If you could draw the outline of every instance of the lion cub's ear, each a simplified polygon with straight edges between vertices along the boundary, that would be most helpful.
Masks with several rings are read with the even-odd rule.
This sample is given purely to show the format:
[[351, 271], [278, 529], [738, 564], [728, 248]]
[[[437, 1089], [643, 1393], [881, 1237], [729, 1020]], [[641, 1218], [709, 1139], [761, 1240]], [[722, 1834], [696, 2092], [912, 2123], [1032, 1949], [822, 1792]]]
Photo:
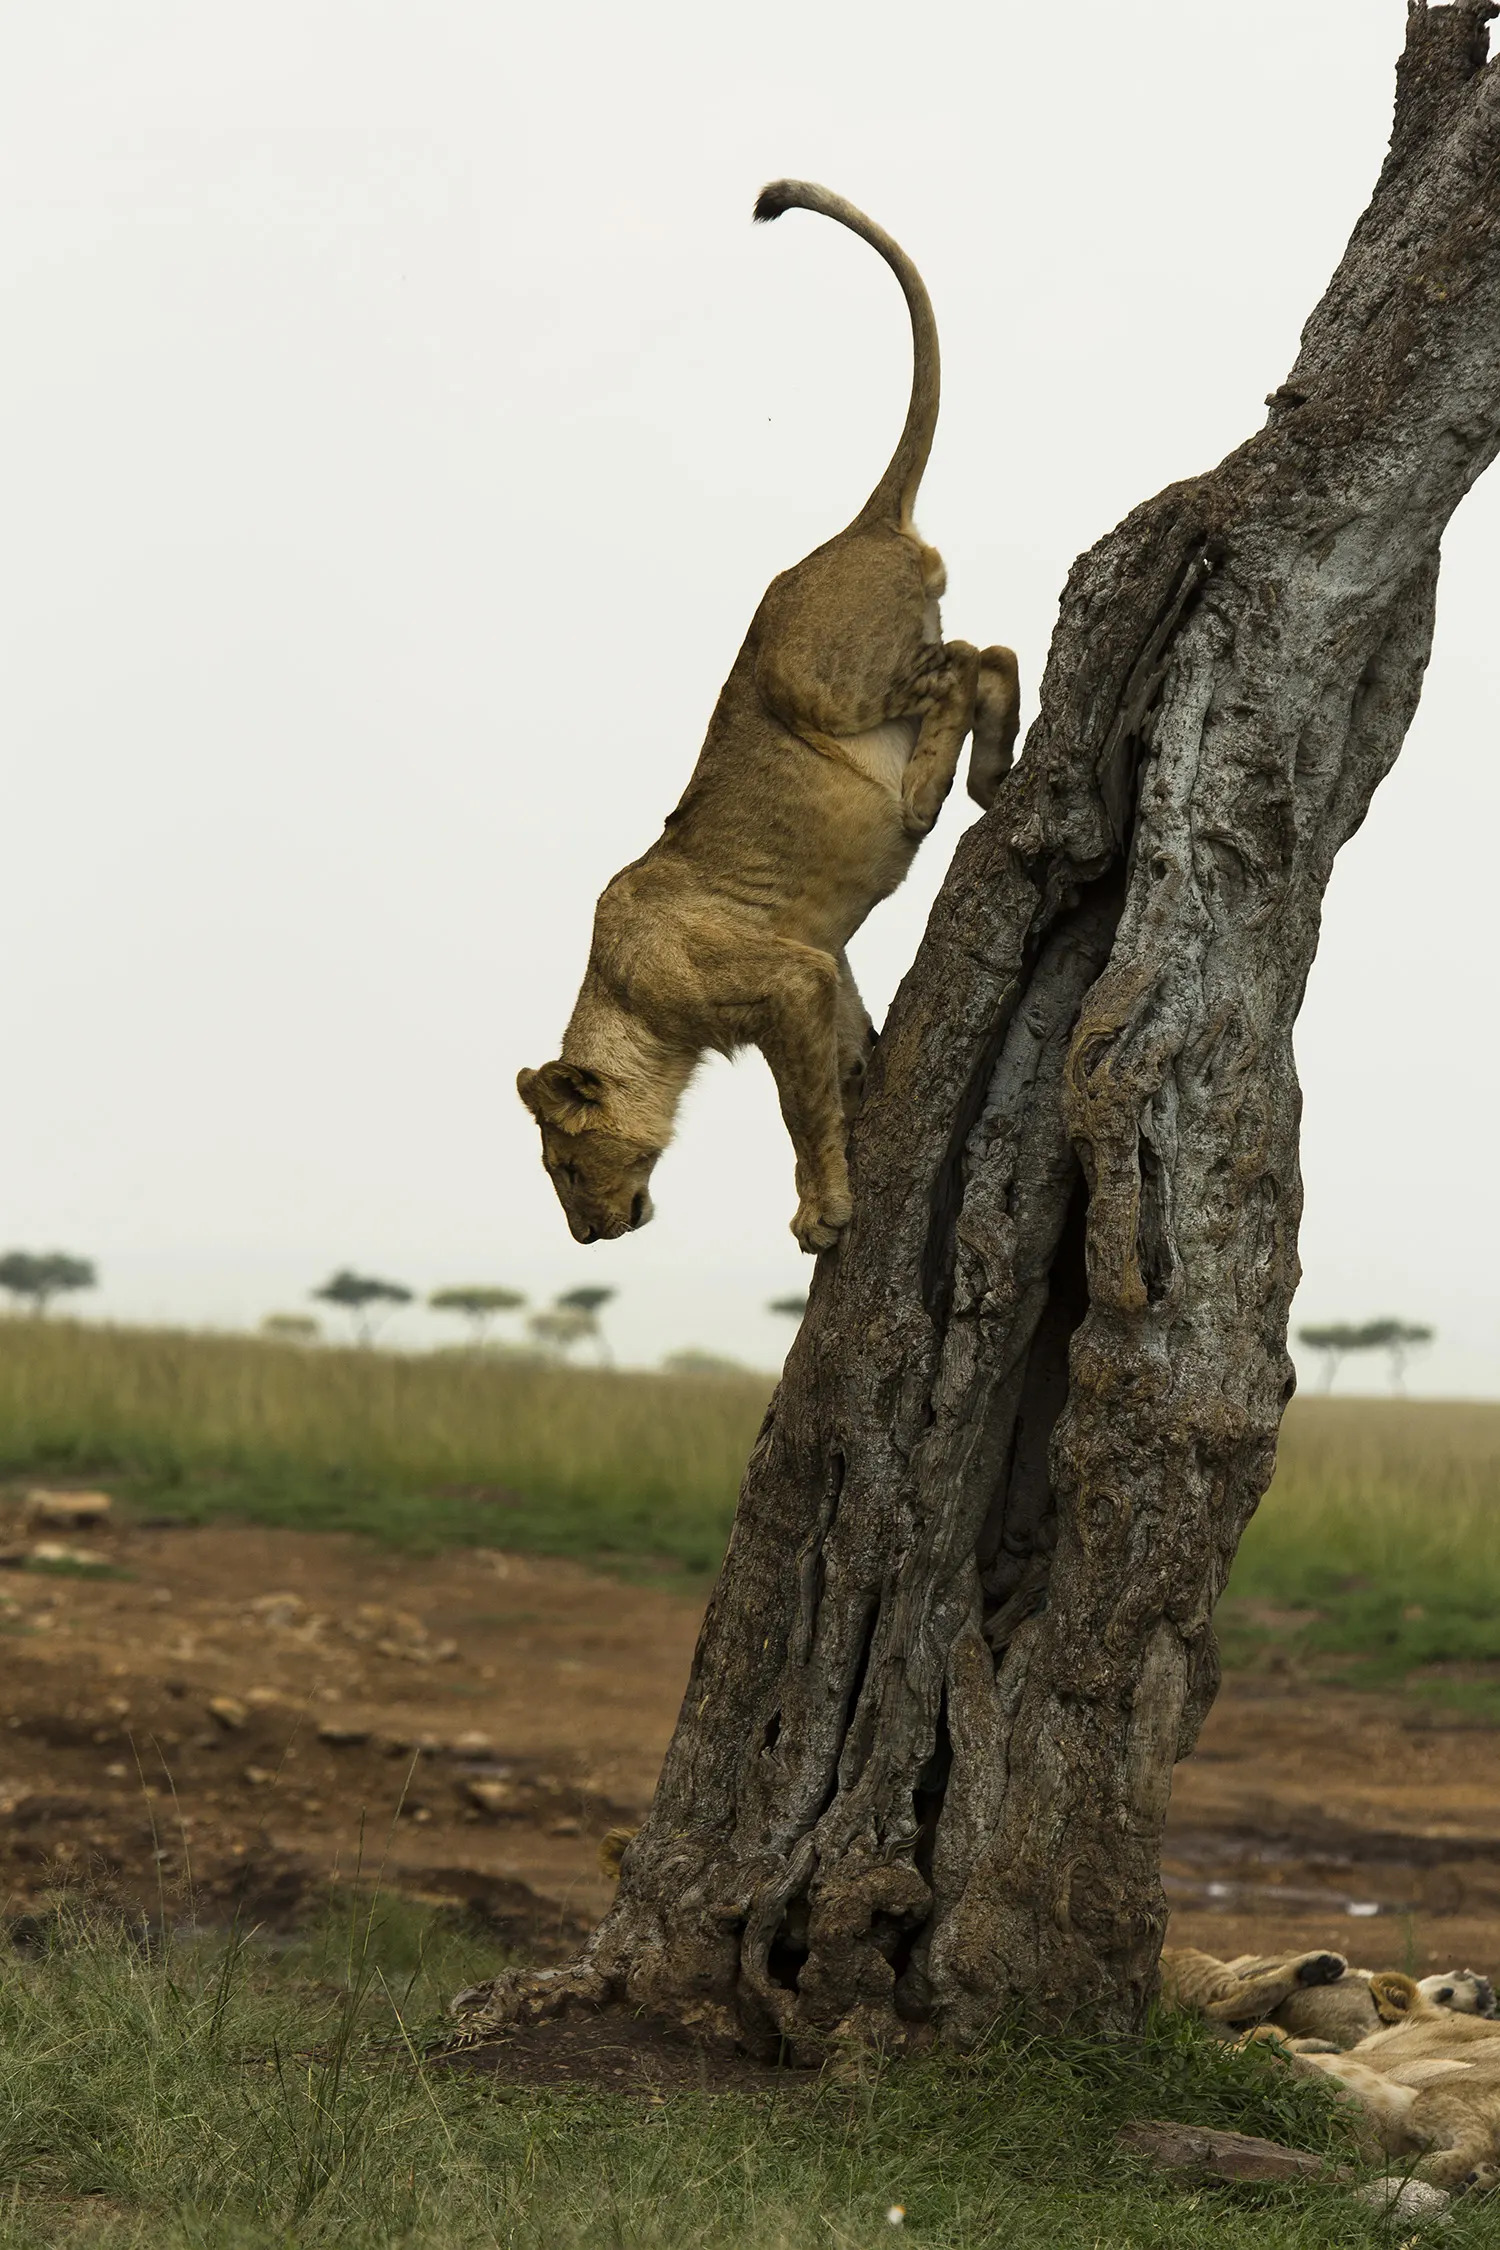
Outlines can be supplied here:
[[517, 1077], [517, 1090], [522, 1101], [537, 1120], [566, 1129], [576, 1128], [590, 1109], [604, 1101], [605, 1083], [593, 1070], [558, 1059], [547, 1063], [539, 1070], [522, 1069]]

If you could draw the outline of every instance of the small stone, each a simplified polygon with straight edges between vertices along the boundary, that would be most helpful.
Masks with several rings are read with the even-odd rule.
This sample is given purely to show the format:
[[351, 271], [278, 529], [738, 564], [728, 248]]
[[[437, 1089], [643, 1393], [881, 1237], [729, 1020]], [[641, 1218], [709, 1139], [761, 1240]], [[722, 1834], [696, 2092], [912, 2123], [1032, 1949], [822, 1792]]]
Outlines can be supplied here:
[[562, 1818], [548, 1825], [547, 1834], [554, 1837], [576, 1836], [582, 1832], [582, 1825], [579, 1820], [572, 1818]]
[[509, 1783], [496, 1780], [468, 1779], [464, 1785], [464, 1793], [472, 1804], [485, 1813], [499, 1816], [514, 1809], [514, 1791]]
[[252, 1763], [243, 1770], [243, 1779], [252, 1786], [267, 1786], [274, 1782], [276, 1778], [274, 1771]]
[[494, 1744], [491, 1738], [476, 1730], [468, 1730], [454, 1737], [450, 1746], [452, 1755], [463, 1757], [483, 1757], [493, 1755]]
[[342, 1725], [331, 1722], [319, 1724], [317, 1731], [319, 1739], [333, 1747], [352, 1747], [364, 1745], [370, 1741], [370, 1729], [356, 1725]]
[[1446, 2223], [1450, 2216], [1450, 2196], [1446, 2191], [1418, 2178], [1382, 2177], [1355, 2189], [1355, 2199], [1393, 2221], [1420, 2226]]
[[218, 1695], [209, 1699], [207, 1706], [208, 1714], [222, 1727], [233, 1732], [246, 1726], [249, 1714], [246, 1705], [237, 1698], [229, 1695]]
[[107, 1558], [98, 1551], [50, 1541], [39, 1541], [32, 1545], [27, 1559], [31, 1565], [46, 1568], [97, 1568], [106, 1564]]
[[110, 1496], [99, 1491], [71, 1492], [54, 1491], [44, 1488], [32, 1488], [25, 1496], [25, 1516], [28, 1523], [59, 1529], [75, 1529], [90, 1528], [103, 1522], [111, 1513], [112, 1503]]
[[124, 1780], [129, 1778], [131, 1769], [124, 1761], [114, 1761], [107, 1764], [104, 1770], [107, 1777], [116, 1780]]
[[256, 1707], [264, 1707], [280, 1703], [283, 1699], [279, 1690], [268, 1686], [253, 1686], [246, 1691], [244, 1700], [249, 1705]]

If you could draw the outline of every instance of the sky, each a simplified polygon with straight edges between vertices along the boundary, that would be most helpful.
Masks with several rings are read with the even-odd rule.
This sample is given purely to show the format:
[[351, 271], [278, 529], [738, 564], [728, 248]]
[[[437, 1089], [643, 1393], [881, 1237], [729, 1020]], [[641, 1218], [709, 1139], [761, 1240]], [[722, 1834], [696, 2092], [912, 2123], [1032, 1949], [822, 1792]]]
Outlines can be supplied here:
[[[568, 1238], [513, 1078], [554, 1053], [583, 967], [596, 892], [652, 840], [689, 774], [713, 701], [767, 580], [848, 521], [890, 453], [909, 385], [909, 336], [894, 280], [862, 243], [809, 214], [751, 227], [758, 186], [785, 173], [825, 181], [894, 231], [925, 272], [943, 335], [944, 407], [918, 520], [948, 561], [947, 633], [1019, 650], [1027, 720], [1071, 559], [1161, 485], [1210, 466], [1256, 427], [1380, 167], [1406, 0], [1069, 0], [761, 2], [752, 12], [658, 0], [524, 9], [470, 0], [51, 0], [8, 12], [0, 41], [0, 484], [0, 737], [6, 744], [0, 1247], [62, 1248], [98, 1261], [89, 1317], [251, 1327], [347, 1263], [414, 1289], [485, 1280], [546, 1297], [587, 1281], [617, 1288], [610, 1335], [627, 1364], [691, 1346], [772, 1367], [790, 1332], [764, 1305], [809, 1278], [790, 1234], [792, 1160], [759, 1055], [704, 1068], [654, 1183], [657, 1221], [625, 1242], [583, 1249]], [[1500, 1396], [1500, 1210], [1480, 1192], [1500, 1089], [1491, 971], [1500, 653], [1492, 609], [1500, 479], [1487, 481], [1450, 528], [1428, 688], [1398, 767], [1337, 866], [1299, 1035], [1307, 1201], [1297, 1322], [1396, 1314], [1439, 1329], [1411, 1390]], [[901, 893], [878, 909], [851, 951], [876, 1020], [901, 977], [971, 806], [956, 793]], [[386, 1335], [417, 1347], [445, 1335], [440, 1317], [413, 1308]]]

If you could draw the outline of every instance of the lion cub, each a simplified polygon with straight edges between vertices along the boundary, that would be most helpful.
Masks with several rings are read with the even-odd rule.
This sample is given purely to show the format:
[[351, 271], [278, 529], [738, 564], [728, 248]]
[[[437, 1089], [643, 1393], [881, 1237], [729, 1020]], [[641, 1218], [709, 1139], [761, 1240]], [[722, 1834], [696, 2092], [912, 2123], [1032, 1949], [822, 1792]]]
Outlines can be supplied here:
[[973, 733], [967, 788], [987, 808], [1010, 764], [1018, 720], [1017, 666], [1010, 651], [941, 640], [938, 603], [946, 581], [940, 556], [913, 529], [912, 510], [931, 447], [939, 405], [939, 347], [930, 299], [914, 264], [891, 238], [845, 200], [811, 183], [781, 180], [762, 191], [754, 216], [768, 221], [797, 206], [835, 219], [873, 246], [892, 268], [908, 302], [914, 341], [914, 377], [905, 425], [890, 465], [852, 524], [770, 585], [721, 695], [688, 788], [656, 844], [612, 880], [598, 902], [588, 969], [557, 1060], [519, 1072], [518, 1091], [541, 1128], [543, 1157], [576, 1240], [621, 1237], [653, 1215], [648, 1184], [692, 1072], [704, 1053], [758, 1045], [771, 1067], [795, 1157], [798, 1204], [791, 1230], [809, 1253], [832, 1246], [852, 1213], [845, 1147], [874, 1035], [844, 952], [872, 908], [898, 886], [948, 794], [964, 740]]
[[1419, 2177], [1443, 2189], [1492, 2188], [1500, 2182], [1500, 2023], [1441, 2003], [1411, 1984], [1407, 2008], [1398, 2022], [1363, 2039], [1349, 2052], [1322, 2052], [1322, 2043], [1290, 2042], [1284, 2050], [1291, 2067], [1303, 2074], [1334, 2079], [1343, 2094], [1364, 2110], [1370, 2154], [1417, 2160], [1410, 2167]]

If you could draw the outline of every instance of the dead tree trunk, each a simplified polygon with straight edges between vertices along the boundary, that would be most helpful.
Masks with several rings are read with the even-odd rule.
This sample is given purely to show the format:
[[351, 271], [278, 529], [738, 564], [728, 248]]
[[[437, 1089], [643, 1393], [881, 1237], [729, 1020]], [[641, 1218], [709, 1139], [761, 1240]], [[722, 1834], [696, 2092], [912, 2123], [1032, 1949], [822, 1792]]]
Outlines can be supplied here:
[[813, 2052], [831, 2037], [970, 2039], [1010, 2004], [1040, 2020], [1133, 2026], [1151, 1989], [1164, 1920], [1158, 1858], [1174, 1760], [1188, 1751], [1218, 1683], [1212, 1616], [1244, 1525], [1267, 1484], [1293, 1372], [1284, 1347], [1300, 1213], [1293, 1033], [1332, 864], [1404, 740], [1429, 652], [1442, 528], [1500, 444], [1500, 64], [1486, 64], [1491, 0], [1412, 4], [1387, 164], [1263, 429], [1212, 473], [1158, 495], [1078, 562], [1068, 583], [1026, 754], [992, 813], [967, 834], [886, 1027], [855, 1143], [856, 1218], [840, 1248], [820, 1260], [810, 1310], [749, 1465], [734, 1531], [649, 1821], [626, 1854], [618, 1902], [579, 1967], [550, 1990], [644, 2005], [759, 2044]]

